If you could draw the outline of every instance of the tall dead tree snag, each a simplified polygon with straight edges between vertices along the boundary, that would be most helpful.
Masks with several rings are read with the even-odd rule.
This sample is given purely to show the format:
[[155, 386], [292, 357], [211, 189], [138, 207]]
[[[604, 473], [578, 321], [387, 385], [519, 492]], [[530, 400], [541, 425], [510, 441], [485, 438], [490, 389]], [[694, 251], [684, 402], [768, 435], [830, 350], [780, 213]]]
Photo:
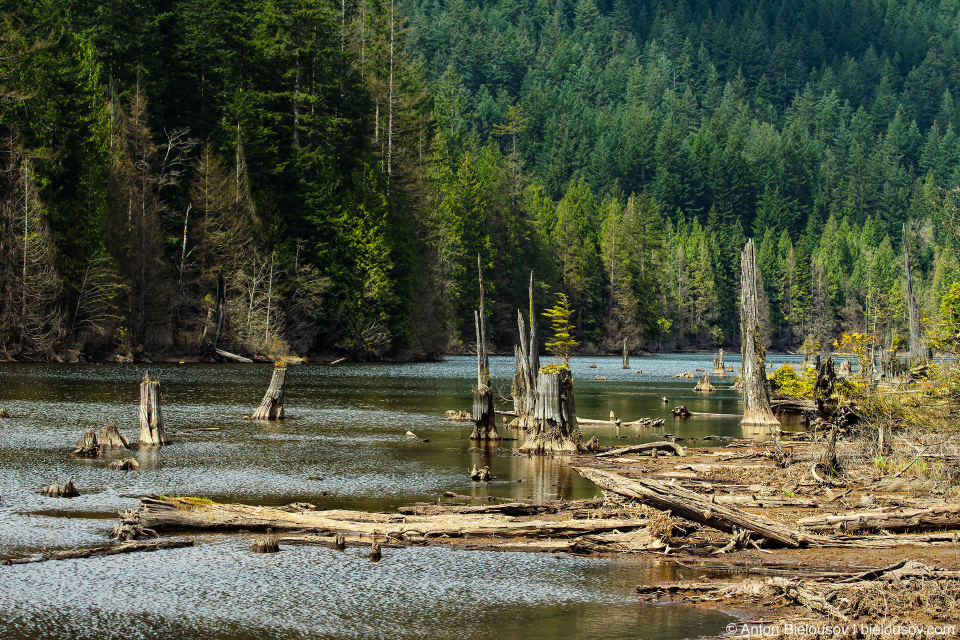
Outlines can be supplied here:
[[622, 344], [622, 369], [630, 369], [629, 358], [629, 354], [627, 346], [627, 341], [624, 337]]
[[474, 423], [474, 429], [470, 436], [471, 440], [487, 441], [501, 439], [496, 428], [493, 392], [490, 385], [489, 364], [489, 359], [486, 341], [485, 313], [482, 272], [480, 257], [478, 253], [478, 272], [480, 292], [480, 309], [475, 314], [475, 320], [477, 336], [477, 385], [473, 395], [473, 403], [472, 416]]
[[160, 394], [159, 381], [151, 381], [146, 372], [140, 387], [140, 407], [139, 411], [140, 437], [140, 446], [163, 446], [171, 443], [165, 434], [160, 402]]
[[925, 353], [922, 343], [919, 314], [913, 288], [913, 281], [908, 249], [906, 228], [903, 224], [903, 246], [906, 282], [906, 293], [910, 336], [909, 341], [909, 352], [907, 361], [910, 366], [922, 363], [925, 359]]
[[779, 426], [779, 422], [772, 412], [765, 369], [765, 354], [760, 337], [760, 321], [757, 276], [754, 243], [752, 239], [747, 242], [742, 254], [741, 309], [741, 326], [742, 344], [741, 348], [744, 413], [741, 425], [760, 426]]
[[724, 361], [724, 355], [723, 350], [721, 347], [718, 352], [717, 356], [714, 357], [713, 364], [713, 375], [724, 377], [726, 376], [726, 367]]
[[568, 319], [573, 311], [568, 308], [566, 296], [559, 293], [559, 303], [545, 313], [552, 319], [554, 335], [553, 340], [547, 342], [547, 350], [563, 361], [541, 367], [537, 376], [533, 421], [533, 425], [526, 429], [525, 438], [520, 448], [521, 453], [537, 454], [556, 453], [576, 453], [583, 450], [582, 434], [578, 428], [575, 407], [572, 376], [569, 365], [569, 360], [577, 345], [570, 335], [572, 327]]
[[515, 410], [517, 417], [512, 425], [522, 429], [528, 429], [535, 425], [534, 414], [537, 397], [537, 375], [539, 371], [539, 357], [533, 301], [533, 274], [531, 271], [529, 294], [529, 315], [530, 327], [528, 335], [522, 314], [518, 309], [518, 324], [520, 343], [515, 349], [515, 374], [512, 387], [512, 392]]
[[254, 420], [280, 420], [284, 419], [284, 386], [286, 366], [283, 360], [279, 360], [274, 367], [270, 383], [260, 405], [256, 411], [250, 418]]

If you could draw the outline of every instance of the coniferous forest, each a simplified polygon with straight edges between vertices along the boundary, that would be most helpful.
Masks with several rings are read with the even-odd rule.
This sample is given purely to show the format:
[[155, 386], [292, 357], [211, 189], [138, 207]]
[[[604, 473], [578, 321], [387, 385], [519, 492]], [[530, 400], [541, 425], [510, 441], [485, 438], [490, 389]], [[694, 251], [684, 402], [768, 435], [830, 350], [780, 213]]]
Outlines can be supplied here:
[[[842, 331], [874, 333], [889, 343], [907, 334], [904, 254], [908, 254], [921, 315], [935, 322], [943, 299], [960, 279], [957, 258], [960, 157], [960, 0], [661, 0], [296, 0], [0, 0], [0, 346], [6, 357], [200, 354], [212, 343], [241, 354], [341, 354], [357, 358], [432, 357], [473, 343], [479, 254], [494, 343], [507, 348], [515, 341], [517, 308], [526, 308], [529, 273], [534, 271], [541, 309], [567, 294], [577, 334], [584, 347], [650, 349], [737, 347], [740, 251], [749, 237], [757, 241], [765, 345], [782, 350], [831, 341]], [[217, 318], [218, 287], [226, 293], [225, 318]]]

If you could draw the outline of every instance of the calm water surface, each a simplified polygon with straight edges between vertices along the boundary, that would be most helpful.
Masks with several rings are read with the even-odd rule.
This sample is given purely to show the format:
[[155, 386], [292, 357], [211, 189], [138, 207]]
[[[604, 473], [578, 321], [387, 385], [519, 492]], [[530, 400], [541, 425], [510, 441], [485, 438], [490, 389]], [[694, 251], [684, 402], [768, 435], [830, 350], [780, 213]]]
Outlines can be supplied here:
[[[258, 406], [271, 374], [269, 365], [0, 365], [0, 402], [14, 417], [0, 422], [0, 559], [54, 549], [107, 543], [117, 510], [136, 506], [136, 497], [150, 493], [203, 496], [214, 500], [279, 505], [302, 500], [324, 508], [391, 509], [449, 491], [523, 499], [578, 498], [596, 495], [596, 487], [577, 476], [565, 460], [517, 457], [513, 440], [475, 449], [467, 439], [472, 425], [443, 421], [444, 410], [470, 408], [476, 361], [470, 357], [453, 357], [441, 363], [396, 365], [362, 364], [290, 367], [286, 384], [286, 422], [262, 423], [242, 420]], [[0, 638], [78, 637], [183, 637], [448, 638], [682, 638], [719, 632], [727, 618], [678, 606], [639, 606], [632, 591], [638, 583], [675, 577], [674, 569], [619, 560], [426, 548], [388, 549], [382, 563], [369, 563], [359, 548], [342, 553], [320, 548], [287, 548], [272, 557], [248, 553], [244, 536], [204, 535], [198, 547], [158, 553], [0, 568]], [[739, 428], [740, 397], [725, 379], [714, 379], [717, 394], [693, 394], [694, 381], [671, 378], [682, 371], [712, 367], [712, 354], [632, 358], [633, 370], [622, 370], [619, 357], [575, 358], [573, 364], [578, 415], [605, 419], [611, 410], [625, 421], [646, 417], [666, 417], [664, 430], [584, 426], [584, 437], [597, 435], [603, 444], [620, 445], [661, 439], [663, 432], [690, 439], [709, 435], [756, 436]], [[112, 420], [131, 441], [137, 441], [138, 384], [145, 370], [162, 382], [164, 419], [175, 444], [158, 450], [134, 451], [142, 471], [127, 474], [105, 470], [105, 461], [81, 461], [68, 455], [85, 430]], [[495, 389], [507, 410], [513, 358], [493, 357], [491, 365]], [[72, 477], [83, 495], [71, 500], [42, 497], [39, 487]], [[473, 464], [488, 465], [500, 482], [478, 487], [464, 473]], [[679, 403], [696, 412], [731, 415], [674, 422], [668, 411]], [[431, 442], [407, 440], [407, 429]], [[501, 436], [516, 437], [516, 432], [501, 427]]]

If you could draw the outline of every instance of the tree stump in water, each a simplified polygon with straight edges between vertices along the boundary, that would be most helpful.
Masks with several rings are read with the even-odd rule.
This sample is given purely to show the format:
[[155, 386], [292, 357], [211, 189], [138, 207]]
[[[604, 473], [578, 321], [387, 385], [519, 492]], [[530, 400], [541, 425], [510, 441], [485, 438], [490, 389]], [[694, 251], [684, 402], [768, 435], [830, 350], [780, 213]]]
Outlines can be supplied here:
[[139, 412], [140, 434], [140, 446], [164, 446], [170, 442], [165, 435], [160, 403], [160, 393], [159, 382], [150, 380], [146, 372], [140, 387], [140, 407]]
[[494, 409], [493, 394], [492, 390], [489, 386], [485, 385], [473, 391], [473, 407], [472, 416], [474, 423], [474, 429], [470, 436], [471, 440], [500, 440], [496, 425], [496, 417]]
[[0, 418], [10, 418], [11, 416], [7, 410], [3, 408], [0, 408]]
[[258, 409], [252, 416], [252, 420], [280, 420], [284, 419], [284, 384], [286, 368], [282, 361], [277, 363], [273, 370], [271, 381]]
[[710, 379], [710, 373], [704, 373], [703, 377], [700, 379], [694, 389], [695, 392], [701, 392], [705, 393], [712, 392], [716, 391], [715, 387], [711, 384]]
[[382, 557], [381, 543], [374, 541], [371, 545], [369, 556], [370, 560], [375, 562], [379, 561]]
[[630, 369], [629, 358], [629, 353], [627, 347], [627, 341], [624, 337], [622, 344], [622, 369]]
[[336, 534], [333, 545], [333, 549], [341, 551], [344, 551], [346, 547], [344, 534]]
[[757, 275], [753, 240], [749, 240], [742, 254], [742, 288], [741, 320], [742, 350], [742, 371], [744, 415], [740, 425], [779, 427], [779, 422], [772, 412], [765, 369], [765, 354], [760, 337], [760, 320]]
[[256, 553], [276, 553], [280, 551], [280, 548], [277, 539], [273, 537], [267, 537], [265, 538], [258, 538], [254, 540], [249, 550]]
[[574, 399], [572, 374], [569, 369], [561, 367], [558, 372], [540, 372], [537, 381], [537, 399], [534, 414], [535, 425], [526, 430], [526, 438], [520, 448], [521, 453], [539, 454], [552, 453], [578, 453], [582, 448], [582, 436], [577, 424]]
[[721, 348], [718, 353], [715, 357], [713, 361], [713, 374], [717, 376], [726, 377], [726, 369], [723, 356], [723, 349]]
[[80, 457], [88, 457], [92, 458], [100, 456], [100, 450], [96, 432], [91, 427], [84, 435], [81, 441], [76, 444], [72, 455]]
[[140, 466], [137, 460], [133, 458], [126, 458], [128, 459], [118, 460], [111, 462], [107, 465], [107, 470], [128, 471], [136, 471], [140, 469]]
[[97, 442], [101, 452], [112, 450], [124, 450], [130, 448], [129, 442], [126, 437], [121, 434], [114, 423], [108, 423], [100, 429], [97, 435]]
[[76, 488], [71, 478], [69, 478], [62, 486], [55, 484], [42, 488], [41, 495], [52, 497], [63, 497], [68, 498], [77, 497], [81, 494]]

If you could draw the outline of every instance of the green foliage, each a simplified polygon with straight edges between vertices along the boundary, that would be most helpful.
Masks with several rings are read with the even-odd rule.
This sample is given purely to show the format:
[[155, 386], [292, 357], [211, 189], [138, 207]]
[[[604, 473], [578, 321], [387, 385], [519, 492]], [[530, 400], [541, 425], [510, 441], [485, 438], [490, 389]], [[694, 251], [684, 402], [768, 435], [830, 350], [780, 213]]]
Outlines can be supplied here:
[[792, 366], [788, 364], [785, 364], [767, 376], [772, 381], [772, 387], [779, 393], [788, 396], [802, 398], [812, 398], [817, 375], [816, 371], [812, 369], [807, 369], [803, 372], [802, 376], [798, 376]]
[[960, 283], [954, 283], [941, 299], [939, 313], [931, 332], [931, 345], [935, 348], [953, 354], [960, 354]]
[[557, 292], [557, 304], [544, 311], [544, 316], [550, 319], [551, 323], [552, 337], [546, 341], [545, 346], [548, 352], [559, 360], [563, 360], [563, 364], [568, 367], [570, 358], [575, 354], [579, 344], [572, 336], [574, 328], [570, 320], [573, 311], [570, 307], [566, 294]]

